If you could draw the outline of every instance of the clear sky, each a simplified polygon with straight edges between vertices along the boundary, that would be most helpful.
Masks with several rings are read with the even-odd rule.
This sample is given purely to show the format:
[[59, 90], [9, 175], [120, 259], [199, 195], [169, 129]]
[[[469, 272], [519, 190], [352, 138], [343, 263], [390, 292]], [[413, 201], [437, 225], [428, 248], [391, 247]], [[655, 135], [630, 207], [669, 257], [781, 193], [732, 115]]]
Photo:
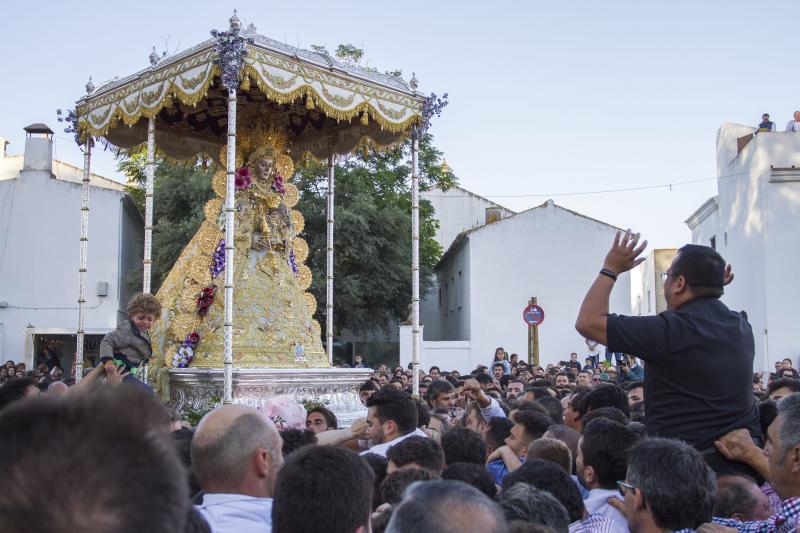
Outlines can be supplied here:
[[[4, 2], [0, 19], [0, 136], [11, 141], [10, 153], [22, 153], [26, 124], [43, 120], [58, 132], [56, 158], [81, 166], [81, 155], [56, 123], [55, 109], [71, 107], [91, 74], [96, 85], [117, 75], [124, 76], [147, 66], [152, 45], [174, 53], [208, 38], [210, 28], [225, 29], [234, 6], [245, 23], [254, 23], [262, 34], [304, 47], [319, 43], [333, 50], [339, 43], [350, 42], [366, 50], [366, 63], [382, 70], [401, 68], [407, 78], [415, 71], [422, 90], [450, 94], [450, 105], [431, 130], [463, 187], [519, 211], [553, 198], [556, 203], [613, 224], [640, 230], [656, 247], [677, 246], [691, 238], [683, 221], [715, 191], [715, 137], [718, 126], [727, 121], [756, 125], [762, 113], [768, 111], [781, 129], [799, 107], [797, 54], [800, 2], [710, 1], [497, 1], [489, 2], [410, 0], [400, 2], [307, 0], [303, 2], [225, 1], [23, 1]], [[705, 179], [700, 183], [642, 191], [561, 196], [557, 194], [646, 186]], [[116, 179], [114, 159], [106, 153], [93, 158], [94, 171]]]

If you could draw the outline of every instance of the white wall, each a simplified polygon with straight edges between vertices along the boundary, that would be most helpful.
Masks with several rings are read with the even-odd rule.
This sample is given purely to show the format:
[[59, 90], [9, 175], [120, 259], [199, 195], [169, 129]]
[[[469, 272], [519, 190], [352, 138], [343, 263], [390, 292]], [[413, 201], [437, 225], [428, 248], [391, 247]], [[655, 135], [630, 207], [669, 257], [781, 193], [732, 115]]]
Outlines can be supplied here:
[[[73, 332], [77, 329], [77, 312], [81, 186], [51, 178], [49, 172], [23, 172], [17, 179], [0, 180], [0, 301], [7, 301], [9, 307], [0, 309], [0, 322], [4, 335], [1, 339], [3, 359], [23, 360], [26, 350], [25, 344], [28, 325], [40, 328]], [[124, 193], [92, 186], [90, 201], [86, 319], [86, 329], [107, 331], [116, 327], [119, 302], [119, 283], [121, 200]], [[96, 288], [99, 281], [109, 282], [109, 295], [102, 299], [97, 297]], [[33, 361], [29, 358], [26, 363], [30, 366]]]
[[736, 277], [721, 299], [733, 310], [746, 310], [753, 329], [756, 346], [755, 370], [771, 368], [774, 361], [791, 356], [796, 362], [800, 349], [800, 339], [794, 333], [797, 313], [796, 308], [800, 295], [793, 269], [800, 259], [800, 172], [772, 170], [800, 165], [800, 134], [782, 132], [759, 134], [737, 154], [736, 138], [755, 128], [734, 124], [724, 124], [717, 135], [718, 173], [718, 209], [692, 229], [692, 242], [708, 245], [711, 235], [716, 236], [717, 250], [733, 268]]
[[[443, 370], [457, 370], [462, 373], [466, 373], [472, 370], [470, 366], [470, 341], [423, 341], [420, 347], [420, 368], [427, 373], [430, 367], [434, 365], [438, 366]], [[399, 328], [400, 334], [400, 357], [399, 364], [406, 369], [411, 360], [412, 348], [412, 326], [402, 326]], [[423, 328], [421, 328], [421, 338], [425, 333]]]
[[[573, 350], [581, 355], [586, 351], [584, 341], [574, 327], [580, 305], [586, 292], [602, 267], [603, 260], [612, 242], [616, 229], [608, 225], [561, 208], [549, 201], [542, 206], [526, 211], [501, 222], [483, 227], [470, 234], [470, 315], [471, 367], [491, 362], [496, 347], [502, 346], [510, 353], [518, 353], [521, 358], [527, 357], [527, 327], [521, 317], [530, 297], [536, 296], [545, 313], [545, 320], [539, 329], [541, 364], [565, 360]], [[624, 273], [619, 279], [612, 294], [611, 312], [630, 314], [630, 276]]]
[[[447, 251], [451, 244], [461, 232], [478, 227], [485, 223], [485, 210], [489, 207], [502, 207], [497, 204], [460, 187], [456, 186], [445, 191], [434, 189], [420, 193], [422, 198], [430, 201], [435, 211], [435, 217], [439, 222], [439, 227], [436, 234], [436, 240], [442, 246], [443, 251]], [[503, 217], [513, 215], [513, 211], [503, 208]]]

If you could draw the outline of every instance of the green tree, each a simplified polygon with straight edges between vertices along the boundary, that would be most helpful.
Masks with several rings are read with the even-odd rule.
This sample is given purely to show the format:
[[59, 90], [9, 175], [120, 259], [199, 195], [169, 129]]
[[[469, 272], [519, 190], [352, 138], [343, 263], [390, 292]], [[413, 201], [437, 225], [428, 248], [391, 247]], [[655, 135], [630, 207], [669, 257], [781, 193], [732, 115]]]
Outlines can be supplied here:
[[[335, 192], [334, 315], [338, 334], [343, 328], [357, 333], [376, 328], [387, 328], [392, 321], [404, 319], [408, 314], [408, 306], [411, 300], [411, 169], [409, 163], [410, 140], [385, 152], [370, 151], [368, 155], [351, 155], [340, 159], [336, 165]], [[297, 207], [306, 219], [304, 238], [308, 241], [310, 253], [307, 262], [313, 273], [311, 291], [318, 302], [317, 319], [324, 323], [326, 295], [326, 259], [327, 181], [325, 165], [314, 162], [296, 172], [295, 182], [302, 193]], [[443, 252], [434, 237], [438, 224], [429, 201], [421, 200], [420, 205], [420, 294], [424, 296], [430, 288], [433, 268]], [[420, 174], [421, 188], [440, 187], [446, 190], [456, 182], [451, 171], [442, 165], [442, 154], [433, 145], [431, 135], [426, 135], [420, 142]]]
[[[178, 163], [162, 159], [158, 160], [154, 177], [154, 221], [152, 247], [152, 270], [151, 277], [152, 293], [156, 292], [186, 245], [199, 228], [204, 218], [204, 205], [212, 197], [211, 180], [214, 168], [204, 159], [200, 158], [195, 161]], [[138, 148], [121, 157], [118, 169], [129, 177], [129, 192], [144, 214], [145, 153], [143, 148]], [[141, 290], [142, 269], [138, 269], [129, 276], [128, 285], [132, 290]]]

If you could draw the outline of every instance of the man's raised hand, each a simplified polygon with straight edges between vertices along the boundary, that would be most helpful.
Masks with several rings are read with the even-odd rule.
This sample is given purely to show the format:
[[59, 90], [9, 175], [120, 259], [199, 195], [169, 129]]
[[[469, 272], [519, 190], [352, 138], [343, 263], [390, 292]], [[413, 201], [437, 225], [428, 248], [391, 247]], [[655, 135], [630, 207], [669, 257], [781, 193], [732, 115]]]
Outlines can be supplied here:
[[723, 281], [723, 285], [726, 286], [731, 283], [734, 279], [734, 274], [732, 270], [732, 266], [729, 264], [727, 264], [724, 271]]
[[627, 230], [624, 235], [618, 231], [615, 236], [611, 249], [608, 253], [604, 262], [603, 268], [610, 270], [617, 274], [626, 272], [645, 261], [646, 257], [639, 257], [648, 245], [646, 240], [639, 245], [640, 234], [631, 232], [631, 230]]

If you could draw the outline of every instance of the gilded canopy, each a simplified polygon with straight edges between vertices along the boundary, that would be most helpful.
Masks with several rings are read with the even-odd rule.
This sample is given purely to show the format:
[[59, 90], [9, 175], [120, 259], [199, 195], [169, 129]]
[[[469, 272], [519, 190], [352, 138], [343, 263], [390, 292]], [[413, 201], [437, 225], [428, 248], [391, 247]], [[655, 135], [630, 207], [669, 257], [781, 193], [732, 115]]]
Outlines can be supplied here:
[[[364, 143], [387, 146], [409, 134], [411, 127], [422, 121], [425, 98], [417, 91], [414, 79], [409, 85], [401, 78], [341, 63], [326, 54], [299, 49], [257, 34], [252, 27], [241, 34], [247, 37], [246, 51], [239, 73], [240, 84], [237, 93], [237, 130], [269, 124], [283, 128], [289, 136], [295, 160], [307, 153], [321, 159], [332, 153], [345, 154]], [[221, 80], [219, 58], [214, 39], [209, 40], [168, 58], [151, 58], [151, 67], [130, 76], [108, 82], [78, 101], [76, 111], [79, 129], [107, 139], [111, 143], [125, 149], [146, 141], [147, 118], [156, 117], [156, 144], [168, 155], [177, 159], [189, 158], [201, 152], [215, 157], [226, 140], [228, 93]]]

